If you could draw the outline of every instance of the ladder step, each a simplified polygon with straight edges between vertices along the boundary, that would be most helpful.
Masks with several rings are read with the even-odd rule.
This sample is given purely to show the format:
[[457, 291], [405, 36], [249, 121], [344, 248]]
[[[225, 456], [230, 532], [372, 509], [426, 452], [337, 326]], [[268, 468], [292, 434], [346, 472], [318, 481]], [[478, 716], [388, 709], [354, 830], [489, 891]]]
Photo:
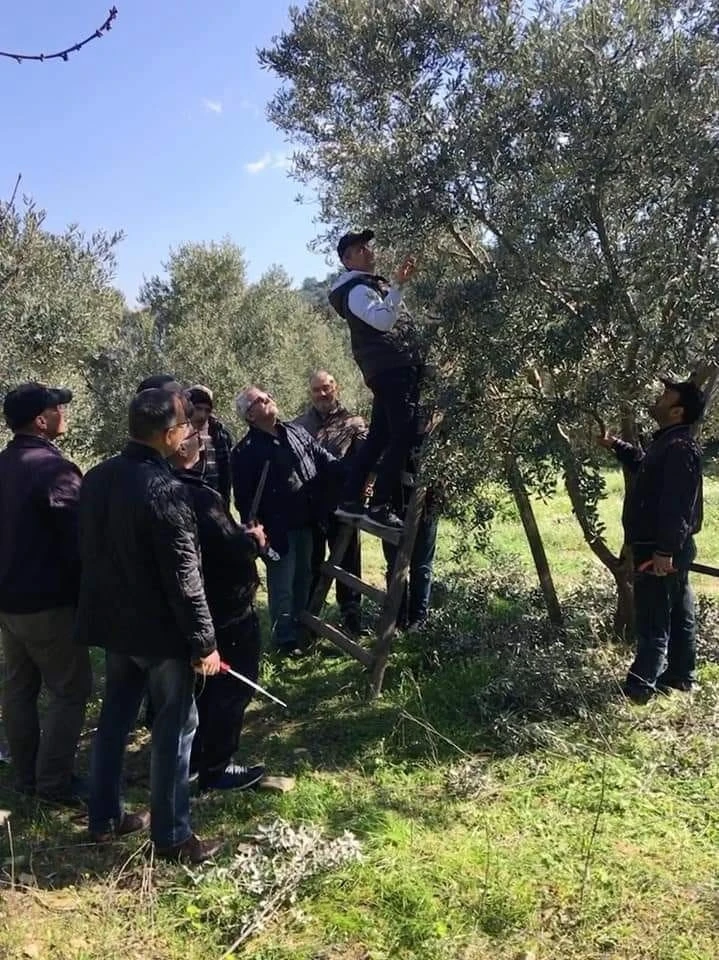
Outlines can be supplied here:
[[348, 587], [367, 596], [380, 606], [384, 603], [387, 593], [383, 590], [363, 581], [359, 578], [338, 565], [326, 561], [322, 563], [320, 569], [321, 573], [325, 574], [342, 583]]
[[367, 667], [371, 667], [374, 663], [374, 658], [371, 652], [353, 641], [338, 629], [304, 610], [299, 616], [300, 622], [318, 635], [334, 644]]
[[402, 535], [402, 528], [391, 528], [373, 522], [366, 516], [354, 516], [346, 514], [340, 511], [335, 511], [335, 515], [338, 520], [343, 523], [366, 532], [392, 544], [398, 545]]

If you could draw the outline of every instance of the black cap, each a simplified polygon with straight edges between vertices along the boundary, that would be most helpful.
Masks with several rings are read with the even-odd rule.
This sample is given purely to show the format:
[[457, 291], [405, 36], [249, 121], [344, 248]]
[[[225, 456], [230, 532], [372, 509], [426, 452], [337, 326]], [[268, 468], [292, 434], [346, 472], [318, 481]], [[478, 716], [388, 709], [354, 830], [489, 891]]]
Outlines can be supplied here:
[[28, 424], [46, 409], [69, 403], [72, 399], [72, 392], [65, 388], [51, 388], [36, 382], [28, 382], [19, 385], [7, 393], [2, 407], [7, 425], [12, 430], [20, 429]]
[[187, 389], [186, 393], [188, 398], [193, 405], [204, 405], [208, 406], [212, 409], [214, 405], [212, 391], [208, 388], [202, 385], [196, 385]]
[[340, 238], [337, 247], [337, 253], [341, 261], [348, 248], [360, 243], [365, 243], [375, 238], [375, 235], [373, 230], [367, 229], [360, 232], [351, 232], [347, 233]]
[[703, 392], [693, 380], [679, 381], [664, 377], [659, 377], [665, 388], [676, 392], [679, 396], [679, 405], [684, 409], [684, 423], [692, 424], [700, 420], [704, 413], [706, 401]]
[[163, 388], [172, 391], [181, 391], [183, 388], [173, 375], [167, 374], [157, 374], [148, 377], [141, 381], [136, 390], [136, 394], [148, 389], [158, 389]]

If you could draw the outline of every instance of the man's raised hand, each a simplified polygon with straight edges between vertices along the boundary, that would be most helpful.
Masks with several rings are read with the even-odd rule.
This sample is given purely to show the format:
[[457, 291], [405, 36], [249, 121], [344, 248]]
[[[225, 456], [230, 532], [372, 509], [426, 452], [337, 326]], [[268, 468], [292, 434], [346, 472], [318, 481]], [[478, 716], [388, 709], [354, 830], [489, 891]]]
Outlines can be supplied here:
[[407, 256], [395, 271], [393, 277], [393, 281], [394, 285], [400, 286], [407, 282], [416, 273], [416, 259], [412, 256]]
[[607, 432], [603, 434], [599, 435], [595, 438], [597, 444], [607, 449], [612, 449], [617, 438]]

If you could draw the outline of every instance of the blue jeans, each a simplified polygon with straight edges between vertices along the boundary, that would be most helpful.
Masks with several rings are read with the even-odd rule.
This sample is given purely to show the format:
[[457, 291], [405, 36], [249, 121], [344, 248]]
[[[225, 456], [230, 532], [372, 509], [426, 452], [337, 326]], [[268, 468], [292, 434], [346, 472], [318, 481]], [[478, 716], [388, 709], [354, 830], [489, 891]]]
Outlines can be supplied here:
[[311, 526], [288, 531], [288, 550], [278, 561], [266, 560], [268, 603], [275, 647], [292, 646], [298, 641], [297, 618], [301, 612], [307, 609], [312, 578], [313, 531]]
[[682, 550], [673, 560], [678, 572], [663, 577], [637, 572], [635, 576], [634, 591], [635, 622], [637, 638], [637, 650], [627, 678], [627, 685], [637, 688], [654, 690], [657, 681], [662, 674], [673, 681], [692, 683], [695, 679], [696, 643], [695, 598], [688, 579], [689, 567], [697, 554], [693, 538], [689, 538]]
[[[434, 561], [438, 528], [438, 516], [433, 512], [424, 511], [420, 520], [410, 565], [408, 585], [404, 595], [397, 621], [400, 626], [423, 621], [428, 616], [431, 593]], [[388, 586], [397, 552], [397, 547], [383, 540], [383, 550], [387, 566], [386, 579]]]
[[125, 750], [128, 736], [136, 721], [140, 705], [147, 689], [154, 710], [151, 745], [151, 837], [158, 848], [168, 848], [184, 842], [191, 836], [189, 785], [188, 781], [191, 744], [197, 724], [197, 712], [193, 697], [195, 676], [188, 660], [133, 657], [107, 651], [105, 694], [91, 757], [89, 808], [89, 828], [92, 833], [108, 833], [112, 821], [118, 823], [122, 817], [121, 780]]

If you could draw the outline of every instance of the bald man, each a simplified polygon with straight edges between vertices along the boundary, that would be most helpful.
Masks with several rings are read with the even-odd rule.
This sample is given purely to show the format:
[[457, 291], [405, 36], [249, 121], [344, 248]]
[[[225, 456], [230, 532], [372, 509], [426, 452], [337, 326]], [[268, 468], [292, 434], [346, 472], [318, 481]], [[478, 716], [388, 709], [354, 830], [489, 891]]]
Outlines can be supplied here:
[[[294, 422], [306, 429], [318, 442], [334, 456], [348, 464], [357, 453], [367, 436], [367, 424], [361, 416], [351, 414], [341, 403], [339, 386], [333, 376], [326, 370], [317, 370], [311, 375], [309, 383], [310, 403], [305, 412]], [[312, 558], [313, 576], [312, 593], [315, 588], [328, 547], [332, 550], [341, 528], [331, 511], [324, 520], [316, 525], [313, 532], [313, 554]], [[343, 623], [349, 633], [356, 635], [361, 632], [361, 594], [336, 581], [336, 596]], [[361, 577], [361, 553], [359, 535], [356, 530], [340, 566], [357, 577]]]

